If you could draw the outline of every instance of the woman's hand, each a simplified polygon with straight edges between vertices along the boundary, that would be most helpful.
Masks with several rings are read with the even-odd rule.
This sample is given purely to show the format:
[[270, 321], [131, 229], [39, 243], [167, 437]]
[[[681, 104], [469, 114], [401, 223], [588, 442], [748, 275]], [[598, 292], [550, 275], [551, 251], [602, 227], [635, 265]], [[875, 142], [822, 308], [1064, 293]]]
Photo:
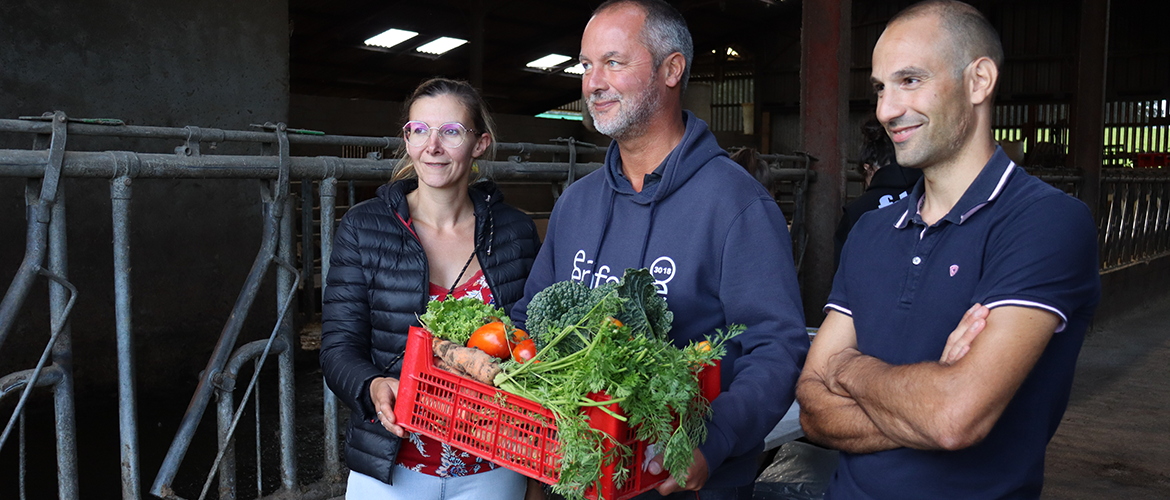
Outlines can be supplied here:
[[406, 437], [406, 431], [396, 423], [394, 412], [394, 405], [399, 385], [399, 379], [388, 377], [380, 377], [372, 380], [370, 387], [370, 395], [376, 412], [376, 416], [386, 430], [401, 438]]

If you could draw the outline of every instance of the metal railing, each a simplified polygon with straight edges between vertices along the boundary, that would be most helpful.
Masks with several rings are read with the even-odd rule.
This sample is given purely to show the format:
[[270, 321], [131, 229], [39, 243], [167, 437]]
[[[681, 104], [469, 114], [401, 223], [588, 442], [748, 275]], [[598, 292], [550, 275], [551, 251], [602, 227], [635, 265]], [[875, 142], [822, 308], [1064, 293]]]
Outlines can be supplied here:
[[[64, 499], [77, 498], [76, 422], [74, 413], [71, 341], [68, 318], [79, 291], [67, 280], [64, 197], [58, 190], [62, 169], [68, 127], [65, 114], [58, 112], [45, 116], [50, 123], [34, 140], [34, 149], [44, 149], [40, 179], [27, 182], [25, 191], [28, 225], [25, 256], [15, 278], [0, 304], [0, 348], [36, 277], [42, 275], [49, 279], [51, 330], [50, 338], [35, 368], [10, 374], [0, 379], [0, 399], [16, 390], [21, 390], [19, 400], [0, 437], [0, 449], [7, 440], [18, 419], [21, 463], [19, 489], [22, 500], [25, 495], [25, 457], [24, 409], [33, 388], [42, 385], [53, 387], [57, 440], [57, 456], [59, 475], [59, 496]], [[46, 368], [45, 363], [51, 355], [54, 363]], [[67, 288], [70, 293], [66, 302], [64, 293]]]
[[803, 266], [803, 258], [807, 247], [808, 235], [806, 220], [807, 196], [810, 182], [815, 182], [816, 172], [810, 169], [812, 157], [802, 152], [796, 155], [762, 154], [758, 157], [766, 163], [771, 171], [770, 178], [780, 183], [776, 186], [765, 186], [771, 191], [790, 222], [789, 228], [793, 246], [794, 264], [797, 270], [798, 282], [803, 286], [804, 281]]
[[[24, 261], [0, 305], [0, 350], [38, 275], [48, 277], [52, 336], [35, 368], [0, 377], [0, 399], [20, 390], [20, 398], [0, 440], [1, 449], [15, 425], [20, 449], [20, 495], [24, 499], [24, 410], [33, 387], [54, 387], [56, 418], [59, 498], [78, 499], [69, 315], [79, 292], [66, 278], [64, 195], [58, 188], [61, 177], [110, 178], [118, 381], [122, 498], [141, 499], [134, 336], [131, 309], [130, 205], [134, 182], [155, 179], [257, 179], [263, 181], [262, 202], [264, 210], [260, 249], [215, 345], [166, 456], [156, 474], [149, 493], [163, 498], [180, 499], [172, 484], [211, 398], [216, 397], [218, 454], [208, 468], [200, 499], [207, 495], [217, 475], [219, 499], [236, 498], [234, 433], [251, 396], [257, 418], [260, 412], [258, 378], [269, 355], [277, 355], [280, 468], [280, 486], [274, 497], [295, 492], [305, 498], [335, 497], [344, 487], [339, 449], [336, 399], [324, 389], [324, 478], [319, 484], [298, 486], [295, 439], [292, 304], [298, 286], [314, 289], [314, 280], [303, 274], [313, 266], [297, 268], [293, 224], [296, 199], [289, 186], [293, 178], [302, 181], [302, 196], [312, 196], [314, 185], [319, 193], [321, 274], [327, 274], [331, 251], [338, 181], [349, 181], [353, 201], [352, 181], [383, 181], [391, 177], [396, 160], [379, 158], [292, 157], [289, 145], [308, 144], [393, 150], [401, 144], [400, 138], [336, 136], [286, 128], [283, 124], [266, 124], [255, 132], [193, 127], [173, 128], [122, 125], [118, 120], [74, 120], [60, 113], [18, 120], [0, 120], [0, 132], [34, 134], [33, 150], [0, 150], [0, 178], [27, 178], [28, 237]], [[498, 149], [511, 155], [508, 160], [479, 162], [489, 177], [499, 180], [568, 184], [601, 166], [577, 161], [578, 153], [603, 153], [605, 148], [579, 143], [570, 138], [555, 144], [503, 143]], [[269, 338], [237, 346], [237, 339], [269, 268], [276, 267], [277, 311]], [[114, 151], [65, 151], [66, 135], [156, 139], [181, 142], [173, 154]], [[807, 156], [766, 156], [779, 178], [792, 184], [788, 191], [794, 211], [793, 235], [803, 234], [804, 193], [812, 179]], [[221, 142], [260, 143], [263, 151], [258, 155], [205, 155], [201, 145]], [[238, 373], [249, 361], [255, 365], [238, 407], [233, 404]], [[552, 155], [552, 161], [529, 161], [533, 154]], [[300, 204], [301, 210], [312, 211], [312, 204]], [[256, 496], [264, 496], [258, 481]], [[80, 290], [84, 293], [105, 293], [98, 290]], [[312, 222], [312, 213], [301, 215]], [[313, 259], [311, 250], [302, 257]], [[260, 454], [257, 432], [257, 461]]]
[[[1101, 195], [1098, 211], [1098, 247], [1101, 273], [1107, 273], [1170, 255], [1170, 171], [1158, 169], [1107, 168], [1103, 170], [1100, 191]], [[1080, 195], [1080, 189], [1083, 178], [1078, 171], [1070, 169], [1030, 169], [1031, 174], [1075, 197]]]
[[1170, 255], [1170, 172], [1157, 170], [1147, 171], [1130, 169], [1120, 170], [1108, 169], [1103, 177], [1101, 189], [1101, 202], [1099, 214], [1099, 252], [1102, 272], [1117, 270]]
[[[76, 440], [69, 318], [78, 293], [106, 293], [102, 290], [78, 290], [67, 278], [65, 196], [59, 187], [61, 177], [110, 178], [119, 406], [122, 498], [141, 499], [133, 328], [131, 309], [130, 206], [133, 182], [155, 179], [257, 179], [264, 181], [261, 247], [216, 344], [167, 455], [156, 475], [149, 493], [166, 498], [180, 498], [171, 485], [211, 398], [216, 397], [218, 454], [208, 470], [200, 496], [206, 495], [217, 475], [219, 499], [237, 498], [234, 433], [251, 396], [256, 417], [260, 412], [258, 377], [270, 356], [277, 355], [280, 469], [279, 495], [295, 491], [307, 498], [336, 496], [343, 487], [336, 399], [325, 388], [323, 400], [323, 481], [307, 487], [298, 484], [295, 439], [292, 309], [297, 288], [306, 288], [318, 297], [311, 260], [319, 254], [322, 275], [328, 275], [339, 182], [347, 182], [352, 206], [354, 181], [385, 181], [392, 174], [396, 161], [376, 154], [366, 158], [300, 157], [289, 154], [291, 145], [306, 144], [394, 151], [402, 142], [396, 137], [333, 136], [268, 124], [256, 131], [130, 126], [107, 120], [73, 120], [60, 112], [30, 119], [0, 120], [0, 132], [34, 135], [31, 150], [0, 150], [0, 177], [28, 179], [25, 191], [28, 224], [25, 257], [0, 306], [0, 350], [35, 282], [43, 275], [49, 282], [50, 338], [34, 368], [0, 376], [0, 399], [20, 393], [19, 400], [0, 437], [0, 449], [14, 434], [20, 449], [20, 493], [24, 499], [24, 410], [34, 387], [53, 387], [59, 498], [78, 499]], [[1170, 254], [1170, 177], [1162, 172], [1108, 171], [1102, 180], [1099, 235], [1103, 273]], [[479, 162], [482, 169], [494, 180], [568, 184], [600, 167], [598, 162], [578, 162], [578, 154], [601, 154], [604, 148], [569, 139], [553, 144], [504, 143], [498, 146], [508, 160]], [[796, 264], [799, 269], [807, 236], [805, 207], [809, 183], [816, 180], [807, 155], [761, 155], [780, 184], [772, 191], [790, 219]], [[238, 336], [269, 267], [277, 268], [277, 311], [269, 338], [236, 347]], [[66, 138], [72, 135], [154, 139], [179, 142], [173, 154], [114, 151], [67, 151]], [[205, 155], [201, 146], [221, 142], [260, 143], [263, 147], [260, 155]], [[297, 262], [293, 213], [301, 209], [304, 235], [319, 225], [320, 245], [302, 243], [301, 266]], [[1036, 175], [1076, 196], [1082, 178], [1077, 174], [1038, 171]], [[252, 362], [251, 380], [241, 388], [235, 383], [241, 368]], [[312, 204], [304, 202], [317, 193], [320, 221], [313, 221]], [[300, 199], [289, 188], [294, 179], [301, 180]], [[244, 390], [238, 407], [234, 405], [236, 390]], [[265, 494], [257, 483], [256, 497]]]

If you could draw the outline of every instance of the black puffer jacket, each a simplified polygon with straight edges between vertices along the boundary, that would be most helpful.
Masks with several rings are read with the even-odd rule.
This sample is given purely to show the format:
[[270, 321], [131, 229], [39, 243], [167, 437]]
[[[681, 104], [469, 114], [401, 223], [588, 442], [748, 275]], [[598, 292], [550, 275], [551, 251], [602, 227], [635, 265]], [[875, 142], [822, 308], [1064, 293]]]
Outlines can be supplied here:
[[[411, 219], [405, 195], [417, 188], [417, 180], [404, 180], [380, 187], [375, 198], [356, 205], [345, 214], [336, 233], [323, 302], [323, 323], [320, 359], [327, 385], [352, 412], [346, 436], [346, 462], [350, 469], [389, 483], [400, 441], [375, 421], [375, 411], [369, 395], [369, 385], [374, 377], [400, 376], [400, 355], [404, 350], [409, 326], [418, 326], [416, 315], [424, 312], [429, 298], [429, 267], [423, 247], [405, 223]], [[540, 245], [534, 223], [527, 215], [501, 202], [503, 196], [493, 183], [485, 182], [468, 189], [474, 204], [476, 254], [497, 305], [509, 313], [513, 304], [522, 297], [524, 284]]]

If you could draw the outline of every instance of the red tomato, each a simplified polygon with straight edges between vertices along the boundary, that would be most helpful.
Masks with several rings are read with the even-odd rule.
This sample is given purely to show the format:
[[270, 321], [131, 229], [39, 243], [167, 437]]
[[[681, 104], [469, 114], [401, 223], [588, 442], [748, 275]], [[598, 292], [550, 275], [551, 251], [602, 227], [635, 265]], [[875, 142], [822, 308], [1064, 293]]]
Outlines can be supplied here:
[[522, 363], [526, 362], [534, 357], [537, 353], [535, 346], [534, 341], [530, 339], [525, 339], [517, 344], [512, 351], [512, 356], [515, 361]]
[[524, 330], [516, 328], [518, 329], [513, 329], [511, 337], [513, 343], [519, 343], [530, 338], [528, 334]]
[[501, 322], [491, 322], [481, 327], [474, 332], [470, 338], [467, 347], [477, 348], [488, 354], [501, 359], [506, 359], [510, 356], [511, 346], [510, 346], [505, 333], [505, 325]]

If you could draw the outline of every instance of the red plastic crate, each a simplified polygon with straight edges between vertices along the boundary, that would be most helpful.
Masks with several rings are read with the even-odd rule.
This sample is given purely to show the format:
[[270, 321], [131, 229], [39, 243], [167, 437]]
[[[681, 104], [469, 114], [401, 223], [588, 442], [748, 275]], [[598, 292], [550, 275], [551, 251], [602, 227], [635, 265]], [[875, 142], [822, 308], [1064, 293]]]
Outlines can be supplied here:
[[[559, 456], [556, 424], [553, 413], [534, 402], [499, 389], [440, 369], [434, 363], [431, 334], [423, 328], [411, 327], [408, 337], [395, 412], [398, 423], [406, 429], [442, 441], [471, 454], [549, 484], [557, 481]], [[591, 426], [605, 432], [632, 449], [634, 470], [620, 489], [612, 483], [613, 465], [605, 467], [598, 486], [587, 491], [587, 498], [597, 498], [598, 489], [605, 500], [625, 500], [653, 488], [669, 477], [665, 471], [657, 475], [646, 472], [640, 466], [647, 444], [636, 440], [625, 423], [596, 408], [587, 408]], [[701, 393], [711, 401], [720, 393], [720, 372], [718, 363], [699, 373]], [[607, 408], [621, 414], [617, 404]], [[604, 401], [605, 395], [595, 395], [594, 400]]]

